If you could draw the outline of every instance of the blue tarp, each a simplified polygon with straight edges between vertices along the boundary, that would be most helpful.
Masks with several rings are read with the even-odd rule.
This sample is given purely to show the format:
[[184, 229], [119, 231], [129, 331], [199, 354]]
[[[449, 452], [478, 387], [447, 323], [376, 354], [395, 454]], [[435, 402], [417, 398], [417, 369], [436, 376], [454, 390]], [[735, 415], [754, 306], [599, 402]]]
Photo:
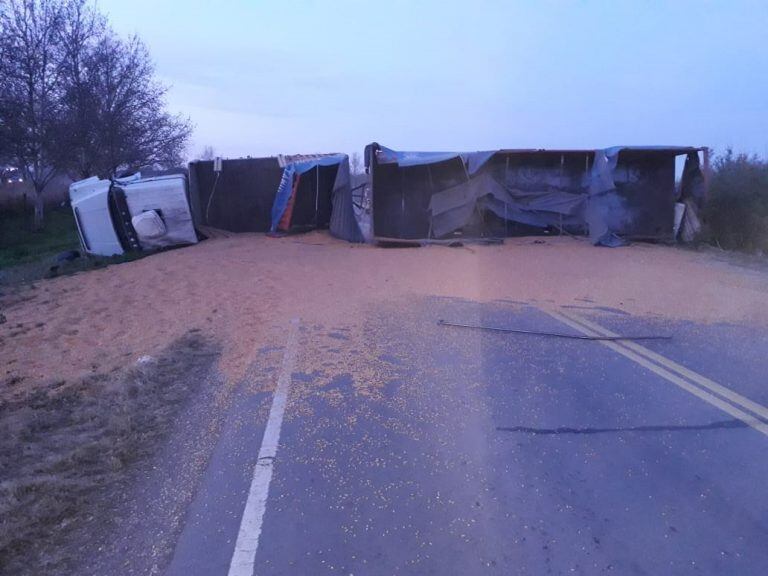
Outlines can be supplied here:
[[293, 187], [294, 177], [309, 171], [319, 166], [333, 166], [348, 162], [348, 157], [344, 154], [339, 154], [320, 157], [315, 159], [290, 163], [285, 166], [282, 177], [274, 202], [271, 214], [271, 231], [275, 232], [280, 221], [288, 205], [291, 195]]
[[464, 152], [419, 152], [397, 151], [384, 147], [380, 147], [378, 153], [377, 158], [378, 164], [397, 164], [403, 167], [425, 165], [438, 163], [460, 158], [470, 175], [476, 173], [482, 166], [486, 162], [499, 151], [494, 150], [488, 151]]

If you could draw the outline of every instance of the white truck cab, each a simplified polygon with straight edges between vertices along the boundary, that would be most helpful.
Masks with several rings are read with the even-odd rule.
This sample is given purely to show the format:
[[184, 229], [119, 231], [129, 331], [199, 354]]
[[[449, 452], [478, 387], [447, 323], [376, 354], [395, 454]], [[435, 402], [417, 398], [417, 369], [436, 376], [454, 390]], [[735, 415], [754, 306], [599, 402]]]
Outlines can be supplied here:
[[97, 177], [92, 177], [88, 179], [73, 183], [69, 190], [71, 205], [74, 213], [82, 248], [87, 253], [97, 255], [109, 256], [122, 254], [124, 251], [111, 220], [108, 205], [108, 195], [111, 184], [110, 180], [101, 180]]
[[175, 245], [194, 244], [197, 240], [187, 196], [187, 178], [181, 174], [141, 179], [140, 174], [126, 179], [111, 181], [94, 177], [74, 183], [70, 187], [70, 198], [84, 252], [94, 255], [110, 256], [122, 254], [127, 251], [153, 249]]

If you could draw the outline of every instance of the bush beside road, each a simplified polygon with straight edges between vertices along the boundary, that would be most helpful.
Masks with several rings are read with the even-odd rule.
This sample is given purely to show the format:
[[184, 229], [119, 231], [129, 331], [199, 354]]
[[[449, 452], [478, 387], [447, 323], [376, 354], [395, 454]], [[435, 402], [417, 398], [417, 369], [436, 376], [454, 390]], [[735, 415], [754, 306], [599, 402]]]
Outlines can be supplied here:
[[735, 154], [729, 150], [715, 161], [709, 192], [709, 197], [703, 213], [705, 224], [703, 240], [723, 249], [768, 254], [768, 162], [746, 154]]

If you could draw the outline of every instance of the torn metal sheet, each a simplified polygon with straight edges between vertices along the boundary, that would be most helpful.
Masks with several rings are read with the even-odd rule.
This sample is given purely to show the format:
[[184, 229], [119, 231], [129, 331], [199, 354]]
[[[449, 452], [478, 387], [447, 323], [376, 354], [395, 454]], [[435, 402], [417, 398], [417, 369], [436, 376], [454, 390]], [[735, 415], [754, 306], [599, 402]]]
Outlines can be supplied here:
[[374, 238], [425, 240], [459, 234], [490, 236], [530, 233], [531, 229], [589, 235], [593, 242], [608, 238], [674, 240], [676, 193], [675, 185], [675, 156], [687, 155], [691, 182], [696, 180], [698, 167], [693, 160], [701, 149], [689, 147], [661, 146], [627, 146], [596, 150], [504, 150], [462, 153], [398, 152], [374, 143], [366, 147], [365, 160], [371, 183], [373, 206]]

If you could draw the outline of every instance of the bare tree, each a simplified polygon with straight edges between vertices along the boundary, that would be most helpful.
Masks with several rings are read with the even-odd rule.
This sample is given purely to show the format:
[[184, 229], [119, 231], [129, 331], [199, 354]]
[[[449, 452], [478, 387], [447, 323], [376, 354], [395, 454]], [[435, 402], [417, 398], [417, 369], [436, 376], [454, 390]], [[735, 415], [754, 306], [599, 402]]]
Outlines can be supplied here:
[[0, 144], [13, 165], [20, 169], [24, 178], [32, 183], [34, 190], [34, 229], [40, 229], [43, 224], [43, 191], [56, 174], [61, 130], [61, 98], [62, 82], [61, 53], [61, 31], [65, 9], [79, 0], [5, 0], [0, 3], [0, 116]]
[[[6, 87], [0, 84], [0, 170], [7, 170], [12, 160], [11, 144], [9, 140], [9, 131], [6, 125], [6, 113], [2, 111], [5, 104], [5, 99]], [[0, 58], [4, 58], [2, 43], [0, 41]], [[0, 60], [0, 72], [4, 71]]]
[[198, 157], [199, 160], [212, 160], [216, 158], [217, 154], [214, 148], [207, 144], [199, 154]]
[[351, 156], [350, 163], [350, 167], [352, 175], [357, 175], [361, 173], [361, 160], [359, 154], [355, 151]]
[[121, 41], [106, 24], [106, 19], [85, 0], [0, 0], [0, 159], [18, 168], [35, 189], [34, 225], [38, 230], [43, 224], [43, 192], [58, 172], [71, 171], [84, 178], [95, 174], [111, 177], [119, 170], [156, 166], [171, 167], [181, 163], [192, 128], [188, 119], [168, 114], [165, 102], [167, 88], [155, 80], [154, 68], [146, 47], [137, 37]]
[[77, 155], [71, 160], [81, 176], [96, 174], [106, 177], [112, 176], [119, 171], [158, 165], [169, 168], [181, 163], [193, 127], [188, 119], [169, 114], [166, 110], [165, 97], [168, 89], [156, 81], [153, 63], [144, 44], [135, 36], [125, 41], [116, 37], [109, 30], [96, 41], [83, 59], [81, 69], [82, 83], [71, 82], [68, 87], [70, 109], [67, 115], [75, 125], [80, 127], [82, 135], [76, 148]]
[[11, 165], [11, 158], [6, 149], [6, 142], [1, 138], [4, 131], [0, 125], [0, 186], [7, 180], [14, 169]]
[[63, 155], [61, 161], [67, 169], [83, 179], [94, 174], [91, 152], [97, 144], [98, 120], [90, 114], [97, 105], [94, 94], [89, 85], [88, 68], [89, 59], [99, 40], [104, 34], [109, 33], [105, 17], [89, 6], [81, 2], [75, 2], [66, 8], [62, 32], [62, 65], [65, 81], [63, 96], [65, 130], [61, 133]]

